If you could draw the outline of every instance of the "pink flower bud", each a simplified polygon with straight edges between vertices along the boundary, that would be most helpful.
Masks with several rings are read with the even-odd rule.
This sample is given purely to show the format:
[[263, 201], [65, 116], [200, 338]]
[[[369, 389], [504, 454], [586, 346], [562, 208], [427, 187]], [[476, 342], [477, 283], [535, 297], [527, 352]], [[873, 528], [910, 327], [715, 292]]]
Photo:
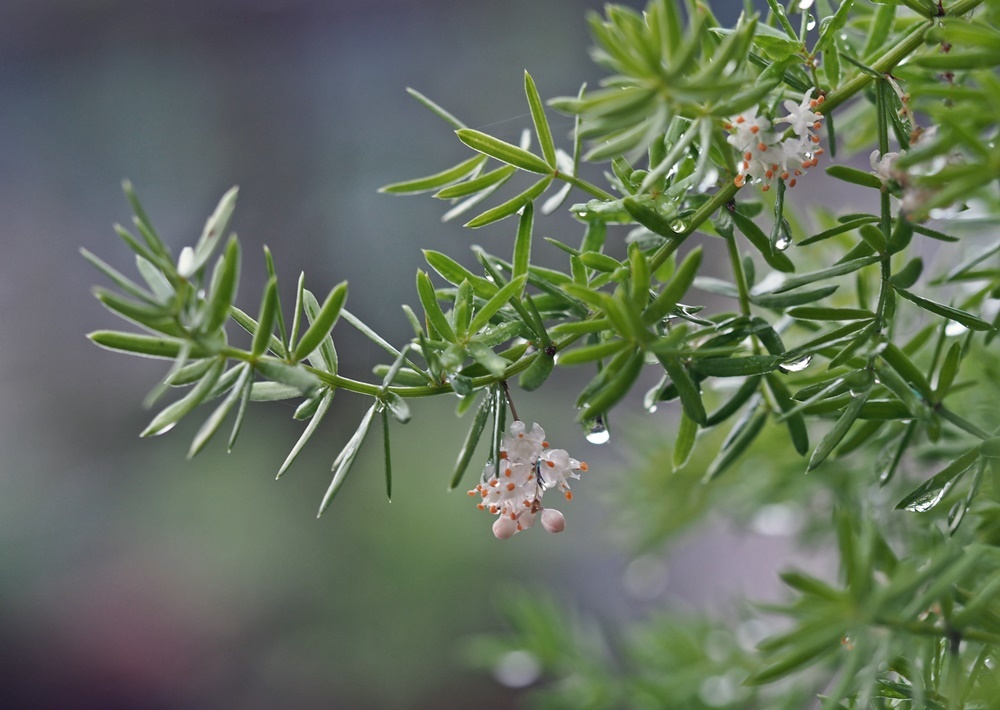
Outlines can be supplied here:
[[557, 533], [562, 532], [565, 528], [565, 519], [563, 515], [560, 511], [554, 509], [546, 508], [541, 512], [541, 523], [544, 529], [551, 533]]
[[507, 539], [513, 536], [517, 531], [517, 522], [506, 514], [501, 514], [492, 526], [493, 532], [496, 538], [501, 539]]

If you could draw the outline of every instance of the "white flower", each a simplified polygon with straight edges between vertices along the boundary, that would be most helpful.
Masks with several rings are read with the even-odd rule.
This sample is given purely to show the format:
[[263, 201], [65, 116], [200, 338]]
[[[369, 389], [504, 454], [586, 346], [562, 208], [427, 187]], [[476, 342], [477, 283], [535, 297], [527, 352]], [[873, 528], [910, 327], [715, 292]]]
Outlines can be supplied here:
[[818, 145], [820, 138], [813, 131], [819, 129], [822, 115], [814, 110], [823, 103], [823, 97], [812, 99], [810, 91], [805, 94], [800, 103], [787, 99], [783, 104], [788, 114], [775, 123], [789, 123], [793, 134], [786, 137], [769, 130], [772, 126], [767, 118], [757, 116], [756, 112], [741, 114], [725, 125], [732, 133], [726, 140], [742, 153], [734, 183], [740, 188], [749, 181], [760, 183], [766, 192], [776, 177], [785, 180], [790, 188], [796, 184], [796, 178], [805, 170], [818, 164], [818, 156], [824, 152]]
[[870, 156], [870, 164], [873, 172], [879, 178], [883, 185], [886, 185], [890, 179], [893, 179], [893, 173], [894, 165], [900, 156], [900, 152], [887, 152], [878, 159], [879, 151], [875, 149]]
[[543, 527], [550, 532], [561, 532], [565, 526], [565, 520], [561, 512], [543, 508], [541, 500], [546, 490], [558, 488], [568, 500], [572, 498], [568, 480], [580, 477], [579, 472], [587, 470], [587, 464], [571, 458], [565, 450], [548, 448], [543, 429], [534, 423], [529, 431], [523, 421], [515, 420], [501, 441], [499, 465], [487, 464], [484, 469], [481, 482], [468, 494], [477, 499], [477, 507], [499, 517], [493, 524], [493, 533], [499, 539], [506, 539], [532, 526], [540, 513]]
[[565, 528], [565, 519], [563, 515], [560, 511], [553, 509], [543, 509], [541, 516], [541, 520], [543, 528], [550, 533], [557, 533], [562, 532]]
[[194, 250], [189, 246], [185, 246], [181, 251], [179, 255], [177, 267], [178, 275], [184, 278], [190, 278], [194, 272], [194, 264], [195, 258]]
[[758, 116], [754, 110], [737, 116], [725, 127], [735, 132], [726, 139], [729, 143], [742, 152], [745, 152], [754, 148], [763, 142], [765, 144], [773, 142], [774, 136], [769, 131], [771, 124], [767, 118]]
[[547, 445], [544, 440], [545, 432], [537, 423], [533, 424], [531, 430], [527, 432], [524, 422], [516, 419], [509, 427], [509, 433], [504, 440], [504, 449], [512, 460], [534, 463]]
[[812, 136], [812, 131], [820, 128], [822, 115], [811, 110], [822, 104], [822, 99], [811, 99], [811, 92], [807, 92], [799, 104], [791, 100], [785, 100], [782, 105], [788, 111], [788, 115], [777, 120], [776, 123], [788, 123], [797, 136], [801, 138]]
[[517, 525], [516, 521], [507, 515], [502, 515], [497, 518], [492, 527], [494, 535], [499, 539], [507, 539], [513, 536], [517, 531]]
[[569, 457], [568, 453], [561, 449], [544, 451], [538, 468], [545, 489], [557, 488], [563, 492], [567, 499], [572, 499], [568, 480], [572, 478], [580, 479], [578, 471], [587, 471], [587, 465]]

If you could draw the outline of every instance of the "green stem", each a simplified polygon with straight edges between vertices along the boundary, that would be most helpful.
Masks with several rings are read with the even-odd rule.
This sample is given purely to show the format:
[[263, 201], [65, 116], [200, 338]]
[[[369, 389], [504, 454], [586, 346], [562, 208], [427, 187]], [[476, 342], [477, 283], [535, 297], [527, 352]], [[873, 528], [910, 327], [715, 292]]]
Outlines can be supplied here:
[[[927, 21], [917, 25], [895, 45], [889, 49], [870, 66], [879, 74], [889, 73], [901, 61], [922, 45], [926, 34], [933, 25], [935, 21]], [[825, 101], [816, 111], [826, 114], [842, 104], [867, 86], [874, 78], [866, 73], [860, 73], [849, 80], [836, 90], [827, 95]], [[984, 2], [984, 0], [959, 0], [946, 10], [945, 16], [961, 16], [971, 11]]]
[[875, 319], [869, 332], [878, 333], [882, 332], [884, 324], [884, 314], [889, 291], [891, 287], [890, 279], [891, 273], [890, 257], [887, 255], [880, 263], [880, 284], [879, 297], [875, 314]]
[[[454, 390], [449, 384], [421, 386], [386, 386], [356, 380], [327, 372], [313, 367], [305, 366], [306, 369], [326, 384], [336, 388], [375, 397], [382, 396], [388, 391], [404, 398], [427, 397], [450, 393]], [[542, 352], [538, 351], [513, 362], [500, 376], [487, 375], [471, 378], [471, 386], [476, 389], [502, 382], [526, 370]], [[558, 351], [563, 350], [582, 336], [579, 334], [572, 334], [551, 344]], [[237, 357], [235, 359], [251, 360], [248, 352], [245, 358]]]
[[751, 307], [747, 282], [734, 232], [730, 231], [725, 237], [727, 245], [727, 249], [738, 291], [738, 297], [740, 305], [741, 313], [746, 316], [751, 316]]
[[615, 200], [614, 196], [587, 181], [575, 176], [556, 171], [554, 177], [562, 180], [590, 194], [599, 199], [606, 200]]
[[960, 16], [965, 14], [974, 9], [984, 1], [982, 0], [959, 0], [950, 7], [946, 9], [945, 14], [947, 16]]
[[[727, 249], [738, 291], [738, 298], [742, 315], [751, 317], [751, 306], [749, 296], [749, 291], [746, 276], [734, 231], [730, 229], [729, 233], [724, 235], [727, 245]], [[755, 334], [751, 338], [753, 354], [760, 354], [760, 347], [758, 339]]]
[[960, 429], [980, 439], [984, 440], [992, 438], [990, 434], [942, 405], [936, 410], [940, 416]]
[[[891, 234], [891, 206], [889, 193], [884, 189], [880, 194], [880, 227], [886, 247], [880, 266], [880, 286], [879, 297], [874, 325], [876, 332], [882, 332], [884, 325], [884, 316], [886, 303], [891, 286], [890, 282], [891, 274], [891, 257], [887, 250]], [[880, 159], [889, 151], [889, 132], [887, 111], [891, 110], [887, 100], [887, 91], [888, 87], [885, 81], [881, 81], [876, 86], [876, 119], [879, 155]]]
[[[881, 74], [891, 71], [899, 62], [921, 46], [926, 34], [932, 25], [929, 21], [916, 26], [907, 35], [872, 64], [872, 69]], [[827, 113], [843, 103], [865, 88], [874, 79], [870, 74], [863, 72], [856, 75], [843, 84], [836, 90], [827, 95], [825, 101], [816, 110], [821, 113]]]
[[[950, 634], [947, 629], [932, 625], [916, 622], [911, 622], [887, 619], [873, 619], [876, 625], [905, 632], [910, 634], [938, 638], [946, 638]], [[987, 644], [1000, 644], [1000, 635], [973, 629], [968, 629], [961, 632], [962, 639]]]
[[687, 228], [677, 234], [664, 245], [657, 250], [650, 259], [650, 270], [654, 271], [662, 265], [677, 249], [683, 241], [693, 233], [720, 208], [732, 200], [740, 188], [730, 181], [720, 189], [691, 216]]

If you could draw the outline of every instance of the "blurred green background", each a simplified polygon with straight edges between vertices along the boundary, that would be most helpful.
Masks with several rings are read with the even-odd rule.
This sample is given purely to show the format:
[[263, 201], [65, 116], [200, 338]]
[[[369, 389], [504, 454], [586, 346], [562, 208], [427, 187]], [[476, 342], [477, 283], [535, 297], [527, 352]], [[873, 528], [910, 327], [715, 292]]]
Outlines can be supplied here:
[[[593, 448], [573, 422], [574, 373], [558, 373], [544, 394], [517, 395], [522, 417], [542, 423], [552, 443], [591, 463], [591, 473], [566, 511], [569, 533], [553, 537], [538, 529], [502, 545], [463, 492], [444, 492], [467, 422], [454, 419], [454, 400], [415, 403], [413, 423], [394, 429], [394, 501], [385, 501], [377, 433], [332, 509], [317, 523], [314, 513], [329, 481], [329, 463], [352, 432], [366, 402], [342, 393], [318, 435], [279, 485], [272, 478], [300, 429], [288, 404], [254, 406], [237, 450], [226, 456], [219, 441], [190, 463], [183, 457], [198, 420], [150, 441], [136, 437], [151, 415], [140, 402], [166, 365], [103, 352], [86, 342], [85, 332], [120, 325], [87, 292], [101, 278], [77, 253], [84, 246], [129, 275], [135, 267], [110, 225], [131, 219], [119, 182], [129, 177], [173, 250], [192, 243], [219, 196], [234, 183], [242, 188], [233, 226], [244, 242], [244, 279], [238, 303], [253, 311], [265, 279], [261, 245], [273, 248], [287, 303], [300, 270], [317, 293], [348, 278], [351, 310], [398, 345], [409, 331], [398, 304], [414, 301], [413, 276], [424, 248], [441, 249], [471, 266], [473, 242], [505, 254], [513, 228], [507, 222], [473, 233], [439, 221], [444, 206], [426, 198], [394, 198], [377, 194], [379, 185], [441, 170], [468, 155], [446, 126], [409, 97], [404, 87], [416, 87], [472, 126], [513, 141], [530, 122], [522, 92], [523, 69], [530, 69], [544, 97], [567, 94], [602, 75], [588, 60], [584, 10], [601, 6], [596, 0], [513, 0], [508, 2], [256, 0], [4, 0], [0, 5], [0, 317], [4, 326], [0, 360], [0, 644], [0, 705], [7, 707], [258, 707], [501, 708], [518, 706], [517, 691], [469, 668], [463, 653], [465, 638], [501, 627], [495, 602], [509, 584], [523, 584], [612, 619], [630, 614], [634, 601], [663, 598], [666, 568], [654, 556], [628, 568], [601, 500], [623, 478], [624, 442]], [[336, 333], [342, 372], [364, 378], [384, 354], [341, 324]], [[698, 563], [711, 549], [687, 547], [687, 570], [669, 595], [702, 599]], [[557, 217], [545, 224], [544, 235], [577, 239], [571, 220]], [[755, 565], [751, 552], [729, 543], [730, 572]], [[559, 252], [542, 244], [537, 259], [561, 264]], [[556, 135], [565, 138], [572, 122], [552, 115]], [[736, 4], [717, 3], [720, 19], [730, 21]]]

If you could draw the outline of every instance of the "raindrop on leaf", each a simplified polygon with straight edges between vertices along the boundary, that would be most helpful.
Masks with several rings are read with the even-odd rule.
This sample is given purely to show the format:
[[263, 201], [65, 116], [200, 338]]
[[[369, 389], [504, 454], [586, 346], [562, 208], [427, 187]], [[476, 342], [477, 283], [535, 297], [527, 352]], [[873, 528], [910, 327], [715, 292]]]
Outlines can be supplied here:
[[782, 370], [788, 372], [800, 372], [810, 365], [812, 359], [812, 355], [806, 355], [805, 357], [792, 361], [783, 363], [778, 367]]
[[610, 434], [602, 418], [599, 417], [584, 424], [587, 431], [586, 438], [588, 442], [599, 445], [607, 443], [610, 438]]

